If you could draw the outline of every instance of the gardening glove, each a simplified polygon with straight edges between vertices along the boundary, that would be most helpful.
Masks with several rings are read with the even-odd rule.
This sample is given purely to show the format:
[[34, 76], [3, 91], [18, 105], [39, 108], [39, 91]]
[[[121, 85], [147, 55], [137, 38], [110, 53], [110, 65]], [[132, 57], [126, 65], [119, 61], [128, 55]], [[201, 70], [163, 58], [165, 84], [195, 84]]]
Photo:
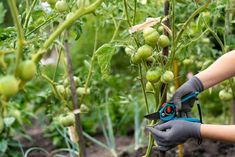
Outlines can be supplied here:
[[182, 104], [181, 103], [181, 98], [184, 96], [193, 92], [202, 92], [204, 89], [202, 82], [195, 76], [194, 76], [190, 79], [180, 87], [177, 89], [173, 96], [171, 100], [173, 101], [176, 106], [176, 108], [177, 116], [182, 117], [191, 117], [191, 108], [192, 108], [195, 101], [195, 99], [192, 99]]
[[158, 150], [162, 151], [166, 151], [172, 148], [173, 148], [179, 144], [181, 144], [185, 142], [190, 138], [195, 138], [199, 139], [201, 138], [200, 129], [201, 123], [196, 123], [187, 121], [179, 120], [172, 120], [162, 124], [158, 124], [154, 126], [147, 126], [146, 129], [151, 132], [158, 145]]

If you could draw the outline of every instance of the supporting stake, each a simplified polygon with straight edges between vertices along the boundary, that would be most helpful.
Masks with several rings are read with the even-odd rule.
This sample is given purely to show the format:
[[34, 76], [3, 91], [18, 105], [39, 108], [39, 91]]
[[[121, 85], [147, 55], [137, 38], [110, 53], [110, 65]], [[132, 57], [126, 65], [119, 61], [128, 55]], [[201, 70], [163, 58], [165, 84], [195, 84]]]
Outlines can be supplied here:
[[[75, 110], [79, 109], [78, 102], [78, 98], [77, 96], [75, 83], [73, 77], [74, 76], [73, 71], [72, 62], [70, 52], [68, 41], [66, 35], [64, 43], [66, 56], [67, 62], [67, 69], [69, 77], [71, 93], [72, 93], [72, 97], [73, 109]], [[78, 134], [78, 138], [79, 138], [78, 142], [79, 148], [79, 157], [86, 157], [85, 144], [84, 138], [83, 135], [83, 130], [82, 128], [80, 115], [78, 112], [75, 116], [76, 120], [75, 118], [76, 123], [75, 125], [76, 131]]]
[[[170, 5], [169, 0], [165, 0], [164, 5], [164, 15], [165, 17], [169, 16], [169, 11]], [[165, 47], [164, 49], [163, 47], [163, 55], [167, 57], [169, 53], [169, 47]], [[164, 21], [164, 23], [168, 28], [170, 28], [169, 17]], [[159, 154], [160, 157], [166, 157], [166, 152], [164, 151], [160, 151]], [[161, 91], [161, 95], [163, 95], [164, 93], [164, 91], [166, 84], [163, 84]], [[166, 92], [164, 96], [163, 98], [163, 102], [166, 102], [167, 94]], [[169, 33], [164, 29], [164, 34], [169, 37]]]

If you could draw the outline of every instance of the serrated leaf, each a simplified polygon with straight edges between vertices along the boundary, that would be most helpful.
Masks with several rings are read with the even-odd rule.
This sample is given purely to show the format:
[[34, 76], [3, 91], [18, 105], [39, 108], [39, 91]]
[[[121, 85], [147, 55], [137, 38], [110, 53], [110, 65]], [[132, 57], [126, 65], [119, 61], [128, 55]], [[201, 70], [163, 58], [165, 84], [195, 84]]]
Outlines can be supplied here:
[[113, 56], [115, 52], [115, 47], [110, 44], [106, 44], [102, 45], [95, 53], [96, 53], [97, 61], [98, 59], [98, 64], [101, 70], [102, 78], [106, 80], [109, 78], [110, 70], [111, 66], [110, 63]]

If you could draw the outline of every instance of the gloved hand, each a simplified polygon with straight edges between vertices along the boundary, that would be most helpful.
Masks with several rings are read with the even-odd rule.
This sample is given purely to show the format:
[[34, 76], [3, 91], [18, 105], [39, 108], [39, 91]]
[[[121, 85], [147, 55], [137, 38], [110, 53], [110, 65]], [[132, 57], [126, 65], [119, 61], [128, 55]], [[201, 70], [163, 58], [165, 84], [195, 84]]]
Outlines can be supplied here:
[[201, 124], [199, 123], [190, 122], [182, 120], [172, 120], [165, 123], [156, 125], [154, 126], [147, 126], [146, 129], [151, 132], [158, 145], [158, 150], [162, 151], [166, 151], [176, 146], [185, 142], [190, 138], [201, 138], [200, 129]]
[[180, 87], [177, 89], [173, 96], [171, 100], [173, 101], [176, 106], [176, 108], [177, 116], [184, 117], [191, 117], [191, 108], [192, 108], [195, 101], [196, 100], [192, 99], [182, 104], [181, 103], [181, 98], [184, 96], [193, 92], [200, 92], [204, 90], [204, 88], [202, 82], [195, 76], [194, 76], [190, 79]]

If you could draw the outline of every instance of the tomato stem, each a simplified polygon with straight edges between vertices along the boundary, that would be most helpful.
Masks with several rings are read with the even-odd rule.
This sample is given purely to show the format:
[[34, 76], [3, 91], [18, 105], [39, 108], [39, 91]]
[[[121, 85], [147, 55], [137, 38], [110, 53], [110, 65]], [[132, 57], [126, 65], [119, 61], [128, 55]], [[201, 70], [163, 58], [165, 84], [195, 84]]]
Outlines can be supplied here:
[[53, 45], [54, 40], [67, 28], [71, 26], [74, 22], [82, 16], [92, 12], [104, 1], [102, 0], [96, 0], [95, 2], [90, 5], [86, 7], [80, 7], [71, 17], [71, 18], [66, 19], [62, 24], [58, 26], [58, 27], [49, 37], [45, 42], [42, 47], [42, 48], [38, 50], [37, 54], [40, 54], [36, 56], [37, 58], [33, 59], [37, 62], [39, 62], [43, 55], [46, 51], [45, 50], [49, 48], [52, 43]]
[[29, 21], [32, 11], [36, 4], [38, 0], [34, 0], [28, 12], [27, 13], [23, 27], [24, 27], [26, 33], [28, 25]]
[[17, 49], [16, 64], [15, 75], [17, 76], [18, 74], [19, 66], [21, 58], [23, 53], [25, 40], [24, 35], [24, 33], [22, 27], [18, 18], [19, 16], [18, 9], [17, 9], [15, 0], [8, 0], [9, 7], [13, 18], [14, 23], [16, 27], [18, 40], [17, 43], [18, 47]]
[[187, 27], [194, 18], [196, 16], [200, 13], [204, 11], [209, 5], [211, 1], [212, 0], [208, 0], [203, 6], [199, 8], [191, 14], [191, 15], [186, 21], [183, 25], [181, 29], [176, 37], [174, 37], [175, 39], [173, 42], [172, 48], [171, 52], [172, 51], [170, 55], [170, 59], [166, 66], [169, 67], [167, 66], [172, 65], [176, 52], [176, 49], [181, 38], [183, 34], [186, 30]]
[[149, 115], [149, 112], [150, 114], [149, 107], [147, 96], [145, 89], [145, 87], [143, 79], [142, 67], [141, 64], [138, 64], [140, 78], [141, 86], [143, 91], [145, 102], [146, 111]]

